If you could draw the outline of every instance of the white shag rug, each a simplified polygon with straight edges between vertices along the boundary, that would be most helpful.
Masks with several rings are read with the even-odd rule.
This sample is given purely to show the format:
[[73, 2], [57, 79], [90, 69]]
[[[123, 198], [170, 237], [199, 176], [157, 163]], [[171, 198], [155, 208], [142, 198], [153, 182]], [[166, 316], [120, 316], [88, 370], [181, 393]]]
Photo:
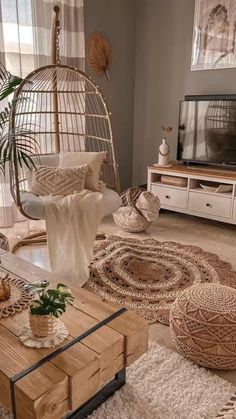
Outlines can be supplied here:
[[[236, 397], [235, 393], [236, 389], [228, 382], [205, 369], [201, 368], [174, 352], [158, 345], [152, 344], [148, 352], [143, 356], [127, 370], [127, 384], [89, 416], [88, 419], [134, 419], [138, 418], [147, 419], [236, 419]], [[12, 416], [2, 409], [0, 412], [0, 419], [12, 419]]]
[[235, 394], [236, 388], [223, 379], [205, 369], [200, 367], [174, 352], [158, 345], [152, 344], [148, 352], [129, 368], [127, 372], [127, 384], [119, 391], [89, 416], [88, 419], [135, 419], [139, 418], [146, 419], [211, 419], [215, 418], [236, 419], [236, 405], [233, 400], [236, 400]]

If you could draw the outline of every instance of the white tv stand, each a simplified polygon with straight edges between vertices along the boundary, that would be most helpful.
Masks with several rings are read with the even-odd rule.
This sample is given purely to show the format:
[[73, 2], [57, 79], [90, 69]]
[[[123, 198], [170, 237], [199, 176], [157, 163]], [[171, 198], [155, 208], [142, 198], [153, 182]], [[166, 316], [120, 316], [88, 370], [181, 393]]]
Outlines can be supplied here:
[[[236, 171], [214, 168], [210, 168], [206, 166], [186, 166], [175, 162], [168, 167], [152, 166], [148, 168], [148, 190], [158, 196], [161, 202], [161, 208], [224, 222], [232, 224], [236, 224]], [[220, 184], [232, 185], [232, 192], [219, 193], [206, 191], [201, 188], [200, 183], [204, 183], [204, 181], [213, 182], [217, 186]], [[164, 184], [161, 180], [161, 175], [173, 176], [172, 177], [181, 179], [187, 186], [177, 186]]]

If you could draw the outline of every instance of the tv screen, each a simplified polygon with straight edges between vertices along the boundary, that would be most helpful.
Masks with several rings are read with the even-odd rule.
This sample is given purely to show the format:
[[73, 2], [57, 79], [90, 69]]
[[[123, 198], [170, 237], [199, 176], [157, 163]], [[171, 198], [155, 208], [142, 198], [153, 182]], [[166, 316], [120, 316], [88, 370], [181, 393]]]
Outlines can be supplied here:
[[217, 164], [236, 165], [236, 100], [188, 100], [180, 102], [179, 126], [178, 131], [178, 146], [177, 159], [181, 161]]

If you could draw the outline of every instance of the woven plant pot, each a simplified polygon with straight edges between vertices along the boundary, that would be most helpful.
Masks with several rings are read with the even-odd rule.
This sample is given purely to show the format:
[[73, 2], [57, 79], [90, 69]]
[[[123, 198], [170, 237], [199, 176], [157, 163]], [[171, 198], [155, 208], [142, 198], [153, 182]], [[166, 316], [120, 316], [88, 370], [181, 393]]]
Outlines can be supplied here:
[[134, 187], [128, 189], [121, 194], [122, 203], [122, 207], [117, 210], [113, 215], [113, 218], [116, 224], [122, 229], [128, 232], [135, 233], [142, 232], [146, 230], [152, 223], [145, 218], [142, 214], [140, 210], [136, 207], [136, 203], [138, 199], [141, 194], [145, 189], [138, 187]]
[[32, 330], [33, 335], [39, 337], [46, 337], [52, 335], [56, 332], [57, 328], [57, 320], [54, 316], [48, 315], [34, 315], [30, 313], [29, 317], [31, 330]]

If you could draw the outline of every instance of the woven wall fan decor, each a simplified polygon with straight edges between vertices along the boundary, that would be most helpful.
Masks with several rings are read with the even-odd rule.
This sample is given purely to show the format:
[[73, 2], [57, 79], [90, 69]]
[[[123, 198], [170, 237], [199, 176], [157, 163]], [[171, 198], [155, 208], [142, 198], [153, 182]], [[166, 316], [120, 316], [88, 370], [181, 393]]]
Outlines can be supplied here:
[[90, 68], [93, 73], [99, 76], [105, 74], [108, 80], [110, 80], [109, 69], [111, 64], [112, 58], [112, 53], [111, 46], [109, 42], [101, 33], [97, 32], [93, 32], [88, 39], [87, 50], [87, 57], [88, 63]]
[[198, 285], [204, 283], [215, 283], [227, 285], [236, 288], [236, 272], [232, 271], [230, 264], [219, 260], [218, 256], [204, 251], [199, 247], [188, 245], [184, 245], [174, 242], [161, 242], [154, 239], [139, 240], [114, 236], [108, 236], [106, 240], [98, 242], [95, 248], [94, 257], [90, 265], [90, 278], [84, 287], [108, 301], [117, 303], [135, 312], [152, 323], [159, 321], [164, 324], [169, 325], [169, 312], [177, 296], [184, 290], [193, 285]]
[[[0, 318], [8, 317], [15, 314], [20, 312], [28, 307], [32, 301], [32, 297], [26, 289], [25, 290], [26, 281], [20, 278], [14, 277], [10, 275], [5, 278], [6, 283], [10, 285], [11, 289], [11, 294], [10, 299], [0, 302]], [[1, 277], [5, 277], [6, 271], [0, 268], [0, 273]]]

